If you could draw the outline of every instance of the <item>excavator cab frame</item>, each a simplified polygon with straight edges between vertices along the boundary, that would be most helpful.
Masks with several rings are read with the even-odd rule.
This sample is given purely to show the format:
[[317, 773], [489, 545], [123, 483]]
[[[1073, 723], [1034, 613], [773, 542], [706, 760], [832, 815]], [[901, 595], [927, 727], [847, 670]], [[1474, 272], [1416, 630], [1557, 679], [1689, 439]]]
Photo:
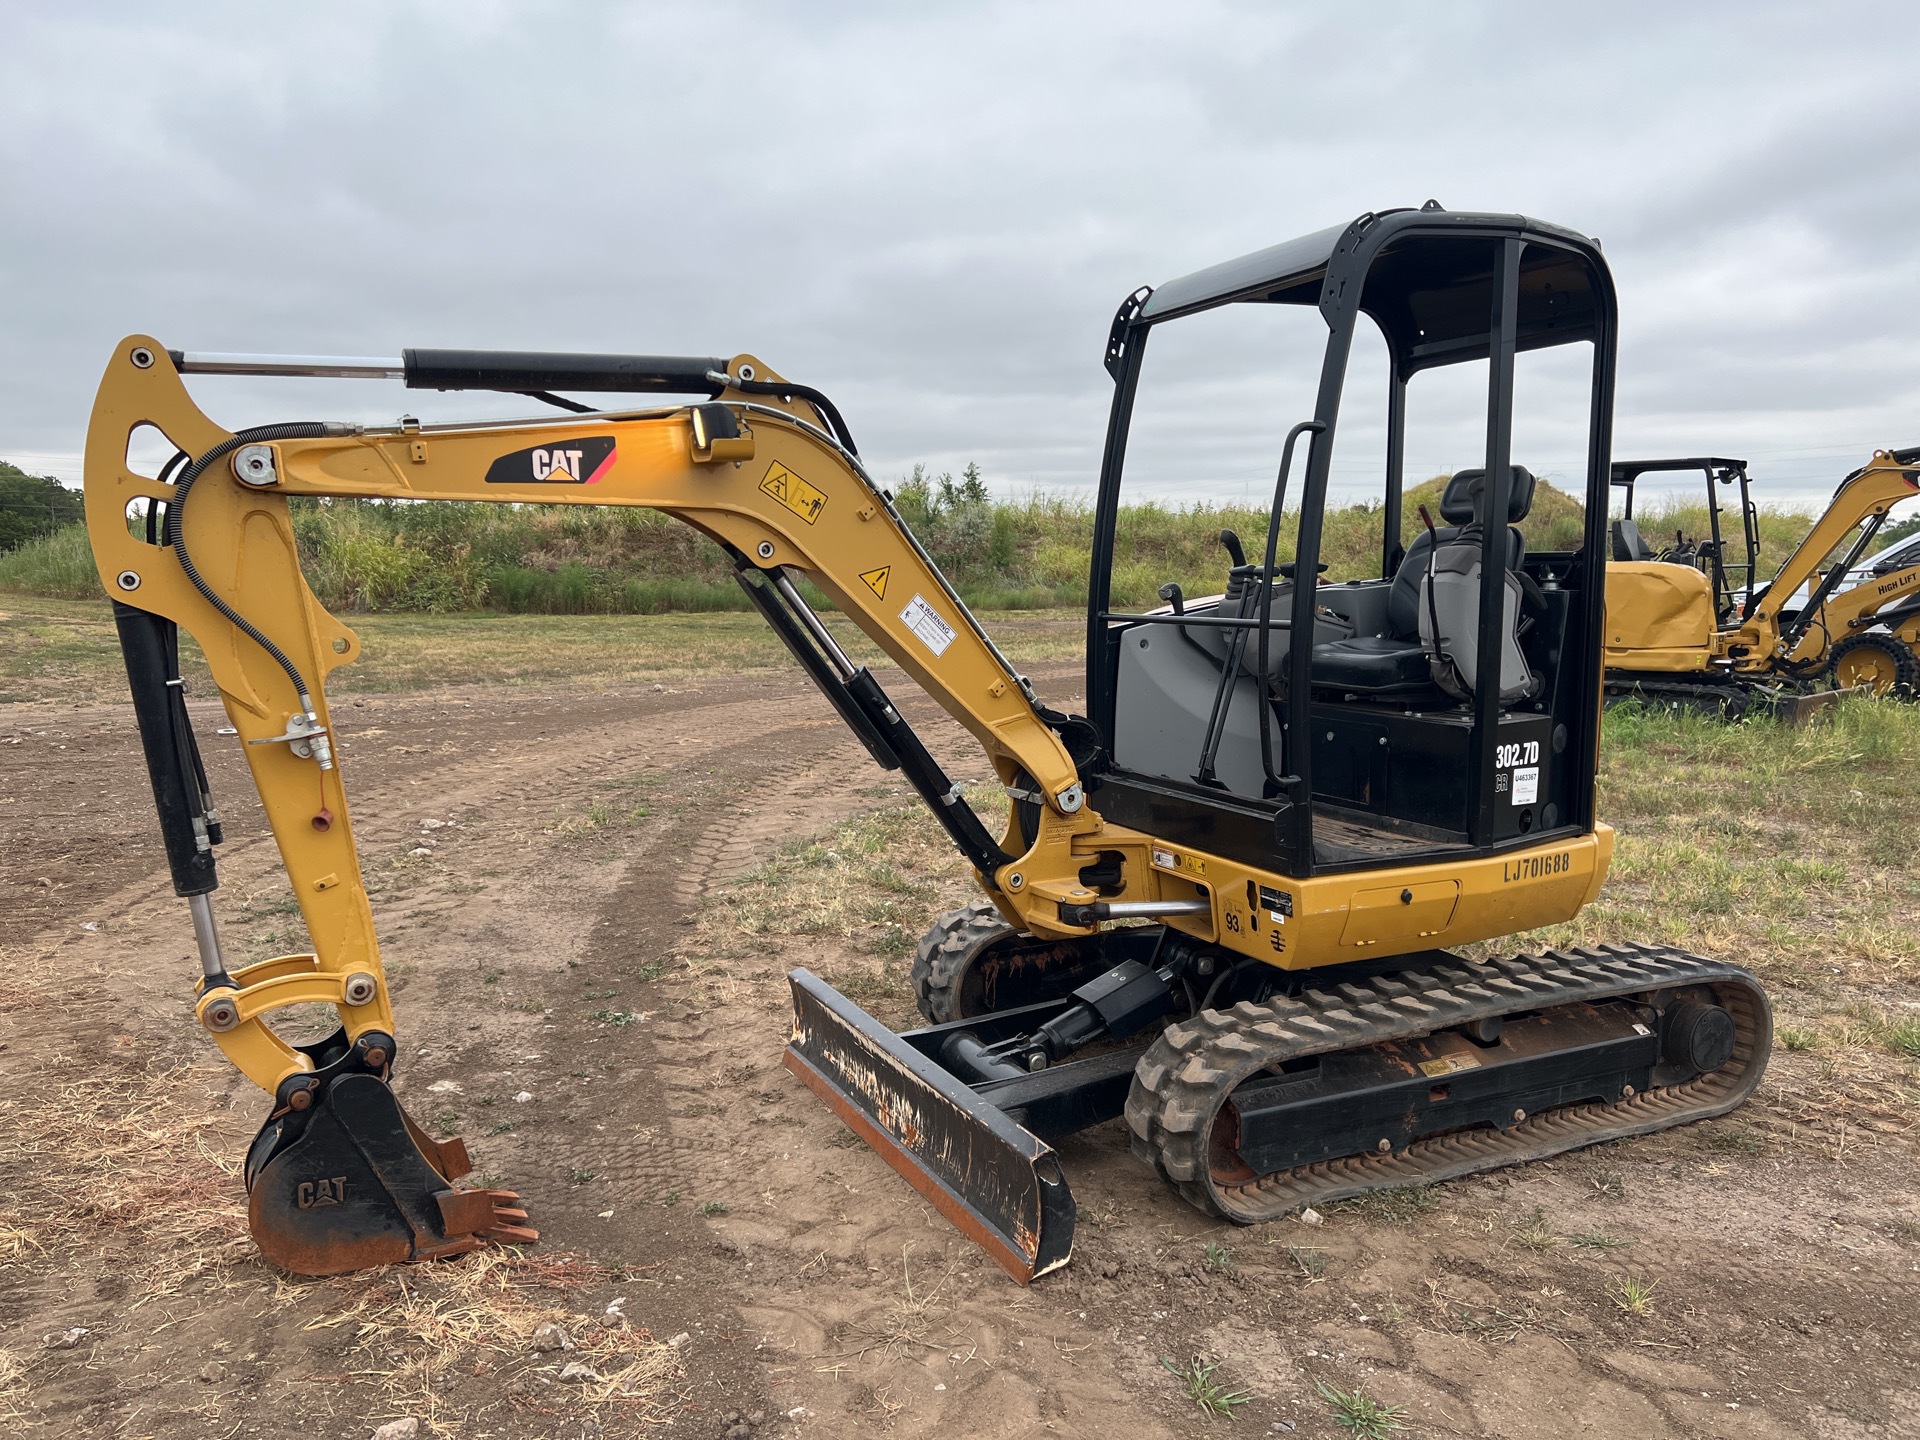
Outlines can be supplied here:
[[[1760, 549], [1757, 509], [1750, 496], [1751, 483], [1746, 460], [1717, 457], [1692, 457], [1612, 462], [1611, 484], [1622, 496], [1621, 516], [1609, 524], [1611, 557], [1615, 561], [1663, 560], [1702, 568], [1711, 579], [1717, 623], [1724, 625], [1751, 606], [1758, 583], [1758, 557]], [[1697, 471], [1703, 474], [1710, 538], [1700, 543], [1676, 534], [1674, 547], [1657, 552], [1641, 538], [1633, 513], [1637, 482], [1643, 475]], [[1722, 519], [1724, 508], [1717, 487], [1738, 486], [1744, 560], [1736, 565], [1728, 565]]]
[[[115, 610], [175, 889], [189, 901], [202, 963], [194, 1014], [232, 1063], [272, 1097], [246, 1165], [251, 1230], [264, 1252], [291, 1270], [326, 1273], [534, 1238], [512, 1194], [460, 1187], [465, 1147], [425, 1135], [388, 1088], [400, 1045], [353, 836], [324, 682], [360, 645], [305, 584], [288, 508], [295, 498], [352, 497], [654, 507], [723, 546], [749, 597], [879, 764], [900, 770], [974, 869], [985, 899], [934, 924], [912, 977], [926, 1026], [896, 1035], [809, 971], [793, 971], [788, 1068], [1013, 1276], [1024, 1282], [1068, 1262], [1075, 1212], [1054, 1142], [1124, 1115], [1135, 1152], [1205, 1212], [1252, 1224], [1311, 1201], [1456, 1175], [1726, 1112], [1759, 1080], [1770, 1026], [1764, 994], [1739, 969], [1647, 945], [1553, 952], [1476, 966], [1446, 949], [1570, 920], [1600, 890], [1613, 835], [1593, 814], [1616, 300], [1597, 244], [1524, 216], [1446, 212], [1433, 204], [1359, 219], [1128, 297], [1108, 337], [1114, 397], [1093, 540], [1085, 717], [1048, 708], [971, 614], [870, 475], [832, 401], [751, 357], [685, 357], [412, 350], [397, 359], [206, 356], [129, 335], [110, 358], [88, 430], [85, 495], [93, 555]], [[1313, 410], [1283, 445], [1260, 561], [1234, 552], [1227, 593], [1208, 605], [1136, 615], [1110, 603], [1118, 488], [1149, 335], [1189, 314], [1237, 303], [1312, 308], [1327, 326]], [[230, 969], [212, 909], [220, 828], [181, 693], [176, 632], [196, 635], [260, 796], [314, 949]], [[194, 405], [182, 377], [207, 373], [385, 378], [416, 388], [523, 393], [570, 413], [480, 422], [302, 422], [229, 432]], [[1536, 482], [1513, 457], [1515, 358], [1576, 341], [1592, 345], [1585, 425], [1586, 520], [1578, 552], [1525, 555], [1517, 532]], [[1379, 578], [1318, 583], [1332, 453], [1356, 326], [1366, 315], [1391, 356]], [[1438, 525], [1401, 544], [1408, 381], [1465, 360], [1487, 363], [1483, 466], [1451, 477]], [[1009, 801], [997, 835], [797, 589], [807, 578], [979, 743]], [[1127, 667], [1148, 650], [1180, 656], [1203, 656], [1188, 718], [1171, 773], [1137, 743], [1153, 707]], [[317, 1001], [339, 1014], [336, 1034], [297, 1046], [272, 1027], [280, 1010]], [[180, 451], [157, 475], [129, 464], [129, 438], [151, 425]], [[1278, 559], [1294, 454], [1305, 472], [1292, 562]], [[680, 398], [596, 410], [563, 392]]]
[[[1113, 761], [1097, 783], [1103, 815], [1298, 877], [1491, 854], [1549, 836], [1591, 833], [1598, 734], [1598, 656], [1616, 324], [1612, 282], [1592, 240], [1524, 217], [1448, 212], [1435, 207], [1384, 212], [1130, 296], [1114, 320], [1106, 363], [1116, 382], [1094, 534], [1088, 625], [1088, 715]], [[1129, 426], [1154, 329], [1224, 305], [1317, 306], [1327, 330], [1313, 414], [1296, 428], [1281, 457], [1261, 566], [1242, 566], [1239, 613], [1185, 607], [1135, 614], [1109, 604]], [[1412, 661], [1382, 685], [1350, 673], [1392, 649], [1375, 613], [1407, 555], [1401, 544], [1409, 383], [1424, 372], [1473, 361], [1488, 362], [1480, 477], [1490, 476], [1461, 518], [1482, 547], [1469, 633], [1436, 638], [1426, 620], [1394, 658]], [[1518, 532], [1485, 516], [1521, 517], [1535, 482], [1512, 454], [1515, 360], [1523, 352], [1583, 341], [1593, 346], [1583, 437], [1586, 529], [1579, 551], [1517, 558]], [[1378, 329], [1389, 354], [1379, 580], [1329, 586], [1318, 578], [1330, 472], [1355, 332], [1364, 317]], [[1128, 745], [1130, 660], [1167, 632], [1187, 635], [1206, 626], [1225, 632], [1245, 671], [1274, 675], [1272, 716], [1264, 685], [1222, 684], [1205, 735], [1213, 749], [1185, 780], [1170, 762], [1151, 773], [1124, 760], [1182, 746], [1175, 726], [1159, 726], [1149, 744]], [[1220, 787], [1220, 712], [1248, 690], [1246, 726], [1258, 736], [1260, 786]], [[1329, 612], [1375, 646], [1291, 645], [1283, 666], [1257, 666], [1251, 653], [1290, 635], [1322, 634]], [[1294, 441], [1305, 446], [1294, 561], [1274, 566]], [[1531, 694], [1509, 694], [1514, 627], [1536, 684]], [[1439, 685], [1428, 675], [1453, 665], [1477, 675], [1502, 674], [1502, 686]], [[1508, 576], [1526, 576], [1527, 616], [1514, 616]]]

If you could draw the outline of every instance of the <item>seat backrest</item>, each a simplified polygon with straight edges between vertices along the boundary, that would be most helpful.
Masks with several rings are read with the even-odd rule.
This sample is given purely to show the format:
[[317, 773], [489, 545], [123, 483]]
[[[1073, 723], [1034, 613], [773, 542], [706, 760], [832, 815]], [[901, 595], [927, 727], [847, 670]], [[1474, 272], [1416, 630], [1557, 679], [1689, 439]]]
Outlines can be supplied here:
[[[1422, 527], [1406, 550], [1390, 591], [1387, 614], [1388, 633], [1395, 638], [1418, 638], [1421, 621], [1419, 599], [1427, 571], [1429, 553], [1435, 545], [1480, 544], [1483, 498], [1486, 476], [1484, 467], [1457, 471], [1449, 480], [1440, 500], [1440, 513], [1449, 523], [1430, 533]], [[1535, 477], [1525, 467], [1513, 465], [1508, 509], [1509, 533], [1508, 570], [1518, 570], [1524, 561], [1525, 539], [1515, 525], [1529, 514], [1536, 487]]]
[[[1478, 630], [1480, 611], [1480, 545], [1463, 541], [1478, 528], [1469, 526], [1461, 531], [1463, 540], [1441, 545], [1434, 555], [1432, 584], [1421, 588], [1418, 617], [1419, 637], [1435, 656], [1433, 673], [1436, 683], [1459, 699], [1470, 699], [1478, 684]], [[1500, 661], [1500, 701], [1503, 706], [1536, 693], [1539, 687], [1519, 643], [1520, 585], [1511, 570], [1502, 577], [1504, 584]]]
[[1438, 527], [1431, 533], [1423, 526], [1409, 545], [1396, 572], [1389, 594], [1386, 616], [1388, 635], [1397, 638], [1415, 638], [1419, 632], [1419, 599], [1428, 567], [1428, 559], [1436, 540], [1443, 544], [1450, 542], [1461, 532], [1454, 526]]
[[[1440, 501], [1441, 514], [1450, 524], [1462, 525], [1485, 521], [1483, 495], [1487, 474], [1483, 467], [1456, 471], [1450, 478]], [[1532, 472], [1517, 464], [1512, 466], [1507, 523], [1516, 526], [1529, 515], [1537, 484]]]
[[1625, 516], [1612, 520], [1610, 529], [1612, 558], [1617, 561], [1642, 561], [1654, 559], [1654, 552], [1646, 543], [1633, 520]]

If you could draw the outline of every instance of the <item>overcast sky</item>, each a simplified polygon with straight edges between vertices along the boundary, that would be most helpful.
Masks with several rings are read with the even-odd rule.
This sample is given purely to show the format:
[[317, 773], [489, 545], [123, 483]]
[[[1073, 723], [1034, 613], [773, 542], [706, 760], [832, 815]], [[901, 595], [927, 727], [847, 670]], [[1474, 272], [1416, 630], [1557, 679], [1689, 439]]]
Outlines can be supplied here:
[[[835, 396], [880, 478], [978, 460], [996, 492], [1084, 487], [1095, 479], [1109, 390], [1100, 359], [1113, 309], [1130, 290], [1372, 210], [1439, 199], [1452, 209], [1521, 210], [1601, 237], [1624, 307], [1616, 456], [1709, 452], [1749, 457], [1765, 497], [1819, 497], [1875, 447], [1920, 444], [1920, 171], [1910, 69], [1920, 44], [1920, 8], [1896, 5], [953, 5], [299, 4], [0, 3], [0, 458], [75, 480], [92, 392], [115, 339], [142, 330], [179, 349], [376, 355], [433, 345], [729, 355], [745, 350]], [[200, 402], [221, 423], [476, 413], [488, 404], [378, 384], [196, 381]], [[1242, 423], [1249, 394], [1188, 384], [1202, 432]], [[1190, 494], [1176, 444], [1142, 482], [1171, 496]], [[1471, 429], [1444, 436], [1417, 463], [1474, 464]], [[1541, 404], [1540, 424], [1566, 413], [1564, 384]], [[1283, 400], [1264, 429], [1301, 418]]]

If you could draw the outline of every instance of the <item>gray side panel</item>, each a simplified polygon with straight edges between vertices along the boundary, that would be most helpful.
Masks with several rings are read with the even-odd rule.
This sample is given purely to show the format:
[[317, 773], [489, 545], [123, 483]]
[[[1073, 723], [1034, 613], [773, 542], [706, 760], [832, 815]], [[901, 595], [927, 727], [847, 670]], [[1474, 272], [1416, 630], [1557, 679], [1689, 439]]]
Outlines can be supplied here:
[[[1353, 626], [1351, 634], [1365, 636], [1386, 635], [1388, 600], [1393, 583], [1390, 579], [1319, 586], [1318, 602], [1345, 619]], [[1317, 635], [1316, 643], [1336, 637]]]
[[[1271, 613], [1273, 620], [1269, 640], [1268, 675], [1277, 679], [1282, 677], [1291, 649], [1291, 628], [1287, 622], [1292, 610], [1293, 584], [1285, 581], [1274, 587]], [[1192, 626], [1185, 632], [1218, 660], [1224, 660], [1233, 631], [1225, 628], [1208, 626]], [[1316, 616], [1314, 645], [1351, 637], [1356, 632], [1349, 621]], [[1258, 665], [1258, 631], [1249, 629], [1242, 660], [1242, 669], [1252, 672]], [[1211, 606], [1190, 605], [1187, 613], [1199, 615], [1219, 614], [1218, 603]], [[1379, 603], [1384, 612], [1385, 601], [1383, 597]]]
[[[1120, 768], [1146, 776], [1190, 782], [1198, 768], [1207, 722], [1220, 679], [1220, 670], [1183, 641], [1171, 627], [1137, 626], [1122, 637], [1116, 687], [1114, 761]], [[1261, 798], [1264, 778], [1260, 756], [1257, 707], [1262, 700], [1251, 678], [1243, 675], [1236, 685], [1216, 761], [1216, 775], [1231, 793], [1247, 798]], [[1283, 769], [1282, 733], [1276, 716], [1273, 727], [1276, 769]]]

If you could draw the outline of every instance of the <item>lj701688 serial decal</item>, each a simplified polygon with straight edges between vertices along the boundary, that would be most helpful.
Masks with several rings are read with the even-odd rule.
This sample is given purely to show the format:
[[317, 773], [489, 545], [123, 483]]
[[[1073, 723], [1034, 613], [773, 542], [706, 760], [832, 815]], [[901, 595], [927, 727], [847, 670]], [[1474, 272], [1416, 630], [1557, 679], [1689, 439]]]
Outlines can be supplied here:
[[1509, 883], [1544, 878], [1568, 872], [1572, 869], [1570, 852], [1555, 852], [1543, 855], [1530, 855], [1503, 862], [1503, 881]]

